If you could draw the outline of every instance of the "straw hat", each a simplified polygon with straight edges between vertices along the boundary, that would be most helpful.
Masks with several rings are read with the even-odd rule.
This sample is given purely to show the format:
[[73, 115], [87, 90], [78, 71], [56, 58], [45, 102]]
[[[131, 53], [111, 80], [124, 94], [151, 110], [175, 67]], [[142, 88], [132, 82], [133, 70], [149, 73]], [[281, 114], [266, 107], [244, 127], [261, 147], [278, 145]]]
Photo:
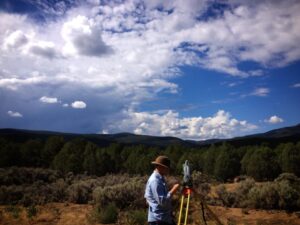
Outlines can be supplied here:
[[159, 156], [154, 160], [156, 161], [150, 162], [155, 165], [159, 165], [165, 167], [170, 168], [170, 159], [166, 156]]

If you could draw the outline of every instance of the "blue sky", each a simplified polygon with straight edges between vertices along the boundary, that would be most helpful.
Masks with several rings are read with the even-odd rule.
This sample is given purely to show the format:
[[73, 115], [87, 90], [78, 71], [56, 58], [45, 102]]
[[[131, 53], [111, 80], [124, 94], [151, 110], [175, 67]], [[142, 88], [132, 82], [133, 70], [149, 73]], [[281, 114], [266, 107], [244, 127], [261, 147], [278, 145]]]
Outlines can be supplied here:
[[300, 44], [300, 2], [296, 0], [280, 1], [253, 1], [231, 0], [219, 2], [208, 0], [184, 0], [164, 1], [152, 0], [142, 1], [134, 0], [126, 1], [70, 0], [66, 1], [26, 0], [11, 1], [3, 0], [0, 4], [0, 127], [82, 133], [113, 133], [126, 132], [162, 136], [173, 136], [185, 139], [203, 140], [213, 138], [227, 138], [262, 132], [281, 127], [296, 125], [300, 123]]

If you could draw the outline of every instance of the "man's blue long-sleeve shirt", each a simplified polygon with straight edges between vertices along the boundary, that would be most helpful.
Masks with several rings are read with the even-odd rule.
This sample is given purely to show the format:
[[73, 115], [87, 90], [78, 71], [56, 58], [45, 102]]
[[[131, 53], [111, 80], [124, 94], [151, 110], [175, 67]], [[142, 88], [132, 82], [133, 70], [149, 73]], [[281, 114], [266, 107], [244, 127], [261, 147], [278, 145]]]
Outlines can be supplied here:
[[171, 199], [171, 195], [167, 188], [166, 183], [163, 176], [162, 176], [156, 171], [155, 170], [149, 178], [146, 186], [145, 193], [144, 197], [145, 197], [149, 206], [148, 213], [148, 222], [152, 222], [161, 221], [169, 223], [173, 222], [172, 221], [172, 214]]

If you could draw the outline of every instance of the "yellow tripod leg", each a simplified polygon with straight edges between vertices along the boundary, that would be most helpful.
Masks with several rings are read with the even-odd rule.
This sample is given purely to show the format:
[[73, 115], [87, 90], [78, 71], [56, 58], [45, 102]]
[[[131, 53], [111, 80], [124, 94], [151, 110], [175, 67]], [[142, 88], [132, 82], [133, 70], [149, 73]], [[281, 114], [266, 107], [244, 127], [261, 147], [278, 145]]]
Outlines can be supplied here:
[[184, 195], [182, 195], [181, 200], [180, 208], [178, 222], [177, 224], [180, 225], [181, 221], [182, 212], [184, 199]]
[[185, 218], [184, 225], [188, 224], [187, 223], [187, 221], [189, 206], [190, 196], [190, 192], [189, 190], [188, 194], [186, 207]]

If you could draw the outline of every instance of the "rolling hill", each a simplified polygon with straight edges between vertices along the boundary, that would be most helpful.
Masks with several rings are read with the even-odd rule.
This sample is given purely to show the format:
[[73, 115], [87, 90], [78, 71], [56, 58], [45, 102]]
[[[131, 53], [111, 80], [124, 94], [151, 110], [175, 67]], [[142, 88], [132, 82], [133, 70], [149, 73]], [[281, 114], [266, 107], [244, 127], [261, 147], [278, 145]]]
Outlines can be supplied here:
[[175, 137], [163, 137], [144, 135], [137, 135], [129, 133], [107, 134], [80, 134], [66, 133], [47, 131], [41, 131], [27, 130], [4, 128], [6, 129], [0, 129], [0, 137], [8, 139], [17, 142], [23, 142], [30, 139], [40, 139], [45, 140], [51, 136], [63, 136], [67, 141], [75, 138], [83, 138], [95, 143], [100, 146], [107, 146], [112, 143], [119, 143], [127, 145], [139, 145], [139, 144], [151, 146], [165, 147], [171, 145], [180, 145], [188, 147], [192, 147], [207, 146], [211, 144], [215, 144], [217, 145], [221, 143], [226, 142], [236, 146], [247, 145], [254, 145], [263, 143], [267, 143], [271, 145], [286, 142], [293, 142], [300, 141], [300, 124], [297, 125], [273, 130], [263, 133], [228, 139], [213, 139], [202, 141], [183, 140]]

